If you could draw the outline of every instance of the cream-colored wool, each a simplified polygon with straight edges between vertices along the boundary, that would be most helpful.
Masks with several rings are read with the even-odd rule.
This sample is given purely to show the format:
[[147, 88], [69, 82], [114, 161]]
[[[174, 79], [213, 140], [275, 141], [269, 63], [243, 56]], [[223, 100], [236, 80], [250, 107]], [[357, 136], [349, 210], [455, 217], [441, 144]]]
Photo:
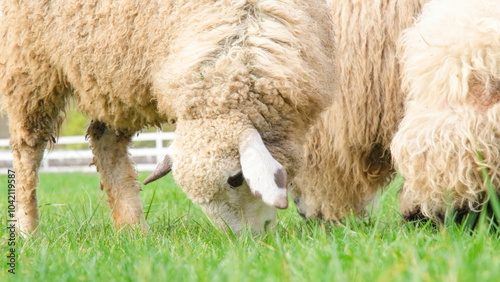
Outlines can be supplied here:
[[[226, 0], [100, 1], [95, 0], [23, 1], [3, 0], [3, 14], [0, 25], [0, 90], [3, 107], [9, 115], [12, 151], [15, 157], [14, 165], [18, 174], [17, 215], [23, 231], [32, 232], [37, 227], [38, 217], [36, 198], [37, 172], [44, 148], [57, 136], [68, 98], [75, 97], [79, 108], [93, 120], [88, 132], [95, 155], [94, 159], [112, 207], [119, 206], [121, 211], [113, 213], [116, 225], [143, 222], [142, 208], [138, 197], [139, 188], [126, 149], [132, 135], [146, 126], [154, 126], [166, 122], [177, 123], [176, 160], [173, 166], [174, 179], [195, 203], [208, 203], [230, 189], [225, 180], [233, 172], [239, 170], [238, 147], [242, 132], [251, 128], [257, 129], [272, 156], [285, 168], [290, 180], [301, 165], [302, 158], [301, 145], [310, 126], [322, 110], [331, 102], [335, 77], [332, 19], [323, 0]], [[116, 200], [123, 194], [119, 191], [128, 191], [125, 200]], [[107, 168], [122, 162], [122, 166]]]
[[396, 54], [396, 43], [403, 29], [411, 25], [426, 0], [398, 1], [376, 1], [368, 0], [358, 1], [332, 0], [330, 4], [334, 21], [336, 25], [337, 61], [340, 69], [338, 81], [341, 99], [336, 100], [321, 117], [309, 133], [305, 148], [305, 167], [296, 179], [292, 195], [296, 201], [298, 210], [306, 217], [320, 217], [326, 220], [338, 220], [352, 213], [356, 215], [364, 214], [366, 204], [373, 199], [375, 192], [388, 183], [394, 173], [389, 146], [403, 113], [403, 97], [400, 86], [400, 75], [399, 64]]
[[[408, 219], [422, 214], [437, 221], [442, 221], [447, 207], [452, 207], [457, 210], [477, 210], [488, 199], [485, 186], [479, 172], [481, 167], [486, 167], [489, 171], [493, 185], [499, 192], [500, 182], [500, 58], [500, 4], [494, 0], [434, 0], [424, 7], [422, 14], [415, 25], [405, 31], [401, 41], [403, 73], [403, 89], [408, 96], [405, 102], [405, 116], [393, 141], [391, 148], [396, 165], [405, 179], [404, 187], [400, 195], [400, 207], [402, 215]], [[478, 158], [478, 153], [485, 157], [482, 165]]]

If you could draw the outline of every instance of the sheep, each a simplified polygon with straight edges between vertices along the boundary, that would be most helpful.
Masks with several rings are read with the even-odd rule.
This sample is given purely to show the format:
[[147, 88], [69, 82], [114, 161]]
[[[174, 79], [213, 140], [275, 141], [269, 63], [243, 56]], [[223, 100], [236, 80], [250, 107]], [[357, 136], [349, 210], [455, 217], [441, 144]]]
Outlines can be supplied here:
[[141, 186], [127, 150], [134, 135], [146, 126], [158, 126], [164, 123], [176, 124], [176, 138], [155, 171], [144, 182], [149, 183], [172, 171], [176, 182], [193, 202], [199, 204], [214, 224], [223, 229], [229, 227], [236, 233], [247, 227], [253, 232], [259, 232], [276, 224], [276, 208], [287, 208], [287, 187], [302, 164], [302, 146], [307, 130], [333, 99], [336, 73], [334, 50], [333, 23], [325, 2], [321, 0], [210, 0], [111, 1], [83, 0], [23, 1], [3, 0], [3, 14], [0, 26], [0, 89], [2, 104], [9, 117], [10, 142], [17, 177], [16, 214], [19, 230], [26, 234], [35, 233], [39, 223], [36, 193], [39, 166], [45, 148], [55, 142], [68, 100], [74, 97], [80, 110], [92, 118], [87, 131], [97, 170], [101, 178], [101, 189], [105, 190], [116, 227], [139, 225], [147, 229], [139, 196]]
[[422, 6], [427, 0], [399, 1], [395, 0], [383, 1], [349, 1], [338, 0], [329, 2], [336, 27], [337, 55], [336, 60], [340, 69], [337, 81], [341, 98], [335, 100], [311, 129], [304, 147], [305, 161], [304, 167], [294, 181], [291, 193], [296, 203], [296, 207], [300, 214], [307, 218], [317, 217], [330, 221], [338, 221], [350, 215], [365, 215], [367, 204], [372, 202], [377, 192], [393, 178], [394, 168], [391, 160], [390, 145], [398, 124], [403, 117], [403, 96], [400, 85], [400, 71], [396, 48], [396, 44], [401, 32], [414, 22], [414, 17], [419, 14]]
[[442, 224], [450, 210], [456, 214], [455, 220], [461, 221], [468, 212], [481, 210], [488, 198], [486, 180], [480, 171], [488, 172], [496, 194], [500, 192], [500, 40], [500, 6], [498, 1], [490, 0], [471, 1], [434, 0], [425, 6], [416, 24], [405, 31], [401, 39], [402, 87], [407, 96], [405, 102], [405, 115], [392, 142], [391, 149], [395, 163], [405, 180], [400, 196], [400, 212], [405, 219], [427, 218]]

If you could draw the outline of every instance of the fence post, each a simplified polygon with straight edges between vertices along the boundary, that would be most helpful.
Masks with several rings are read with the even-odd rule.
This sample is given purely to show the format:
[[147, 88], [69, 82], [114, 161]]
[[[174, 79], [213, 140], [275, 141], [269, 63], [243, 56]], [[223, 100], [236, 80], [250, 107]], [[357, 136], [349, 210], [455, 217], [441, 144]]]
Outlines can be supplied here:
[[163, 141], [162, 134], [160, 133], [156, 135], [156, 163], [160, 163], [162, 157]]
[[44, 156], [42, 160], [42, 169], [44, 170], [48, 170], [49, 166], [49, 158], [47, 156], [48, 152], [49, 153], [47, 149], [44, 153]]

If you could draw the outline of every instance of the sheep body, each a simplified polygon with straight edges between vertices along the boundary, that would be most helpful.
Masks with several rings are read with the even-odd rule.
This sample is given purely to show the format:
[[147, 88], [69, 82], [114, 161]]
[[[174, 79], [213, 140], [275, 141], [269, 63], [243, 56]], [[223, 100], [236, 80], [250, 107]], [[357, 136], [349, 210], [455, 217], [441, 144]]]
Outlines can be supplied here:
[[[139, 185], [126, 149], [134, 133], [146, 126], [177, 122], [176, 161], [173, 166], [174, 178], [195, 203], [208, 203], [224, 189], [221, 179], [239, 168], [238, 145], [244, 132], [251, 128], [257, 129], [271, 155], [286, 168], [288, 174], [293, 177], [301, 162], [300, 145], [309, 126], [332, 98], [335, 75], [331, 18], [322, 0], [275, 0], [173, 1], [16, 1], [4, 0], [0, 28], [0, 89], [2, 105], [9, 115], [10, 140], [20, 183], [28, 192], [19, 196], [19, 215], [22, 229], [33, 232], [39, 219], [36, 203], [37, 170], [46, 145], [54, 140], [63, 118], [68, 97], [76, 97], [78, 108], [93, 119], [88, 131], [96, 166], [101, 175], [117, 224], [144, 222], [138, 197]], [[120, 197], [118, 191], [129, 191]]]
[[338, 220], [352, 212], [357, 215], [365, 214], [365, 207], [373, 198], [377, 190], [387, 184], [394, 172], [389, 147], [397, 126], [403, 115], [403, 104], [404, 98], [401, 91], [399, 62], [396, 53], [396, 43], [401, 32], [413, 23], [425, 0], [417, 1], [345, 1], [339, 0], [330, 2], [336, 28], [337, 60], [339, 67], [339, 96], [310, 130], [305, 145], [305, 166], [295, 181], [293, 195], [299, 210], [305, 217], [321, 217], [326, 220]]
[[394, 139], [391, 147], [396, 165], [405, 179], [404, 187], [400, 195], [400, 209], [403, 216], [410, 219], [425, 216], [439, 222], [443, 222], [447, 207], [460, 211], [478, 210], [488, 198], [484, 180], [480, 174], [480, 169], [487, 169], [490, 175], [493, 187], [500, 187], [500, 125], [499, 121], [500, 109], [500, 37], [500, 6], [497, 1], [464, 1], [434, 0], [424, 7], [422, 14], [415, 25], [405, 31], [401, 40], [403, 75], [403, 88], [407, 94], [405, 105], [405, 116]]

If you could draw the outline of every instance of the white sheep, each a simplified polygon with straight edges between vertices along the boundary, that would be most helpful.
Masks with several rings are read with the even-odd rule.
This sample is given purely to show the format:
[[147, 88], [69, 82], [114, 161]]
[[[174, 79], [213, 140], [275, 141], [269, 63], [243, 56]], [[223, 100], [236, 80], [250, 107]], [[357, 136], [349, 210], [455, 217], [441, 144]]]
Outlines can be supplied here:
[[405, 31], [401, 41], [402, 59], [403, 88], [407, 96], [405, 103], [405, 115], [393, 140], [391, 148], [395, 163], [405, 180], [403, 189], [400, 194], [400, 211], [407, 220], [424, 216], [442, 223], [449, 207], [459, 212], [458, 220], [470, 210], [479, 210], [488, 199], [485, 175], [481, 176], [481, 171], [488, 172], [495, 191], [499, 192], [500, 180], [500, 2], [493, 0], [434, 0], [425, 6], [416, 24]]
[[256, 232], [274, 224], [276, 208], [287, 208], [286, 187], [301, 166], [303, 137], [313, 121], [332, 99], [335, 74], [333, 28], [328, 8], [323, 0], [224, 0], [102, 1], [92, 0], [24, 1], [4, 0], [0, 25], [0, 90], [3, 107], [9, 115], [10, 141], [17, 175], [16, 214], [20, 230], [29, 233], [37, 229], [39, 219], [36, 195], [38, 169], [46, 146], [54, 142], [64, 115], [64, 109], [70, 97], [75, 97], [79, 108], [92, 119], [88, 132], [96, 166], [109, 201], [115, 225], [141, 224], [147, 228], [138, 194], [141, 188], [127, 150], [133, 135], [146, 126], [155, 126], [165, 122], [176, 123], [176, 138], [163, 161], [147, 182], [157, 179], [172, 169], [175, 180], [193, 202], [198, 203], [215, 224], [223, 228], [230, 227], [237, 233], [246, 225]]

